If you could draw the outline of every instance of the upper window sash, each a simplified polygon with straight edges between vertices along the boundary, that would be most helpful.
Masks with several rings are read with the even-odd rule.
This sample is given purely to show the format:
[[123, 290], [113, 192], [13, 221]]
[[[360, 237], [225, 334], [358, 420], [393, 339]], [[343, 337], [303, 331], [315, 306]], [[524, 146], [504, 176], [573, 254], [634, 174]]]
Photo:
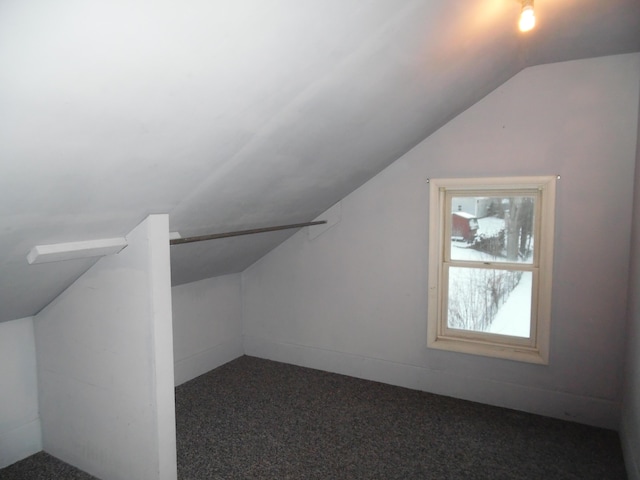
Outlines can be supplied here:
[[[442, 224], [440, 231], [442, 231], [443, 261], [449, 263], [495, 265], [500, 268], [528, 269], [524, 266], [538, 267], [539, 251], [540, 214], [541, 198], [540, 188], [520, 189], [511, 189], [493, 190], [488, 194], [487, 189], [470, 190], [446, 189], [443, 196], [441, 216]], [[453, 216], [456, 211], [453, 199], [458, 199], [462, 197], [475, 198], [489, 196], [494, 199], [505, 198], [522, 198], [533, 199], [533, 218], [532, 222], [533, 252], [531, 257], [523, 261], [511, 261], [506, 258], [490, 258], [488, 253], [483, 261], [466, 258], [453, 258], [452, 253], [452, 244], [450, 240], [454, 237], [453, 226]], [[484, 220], [480, 219], [475, 221], [481, 222]]]

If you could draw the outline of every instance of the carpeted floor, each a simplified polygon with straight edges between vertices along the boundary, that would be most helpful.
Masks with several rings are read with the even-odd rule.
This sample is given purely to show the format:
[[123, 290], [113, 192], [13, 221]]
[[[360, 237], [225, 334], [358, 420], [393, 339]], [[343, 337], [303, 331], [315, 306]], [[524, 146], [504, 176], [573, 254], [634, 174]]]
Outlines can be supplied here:
[[[250, 357], [242, 357], [175, 389], [179, 480], [224, 479], [438, 479], [465, 479], [518, 480], [537, 479], [614, 480], [626, 478], [618, 434], [614, 432], [459, 400]], [[0, 471], [2, 480], [54, 479], [84, 480], [93, 478], [41, 452]]]

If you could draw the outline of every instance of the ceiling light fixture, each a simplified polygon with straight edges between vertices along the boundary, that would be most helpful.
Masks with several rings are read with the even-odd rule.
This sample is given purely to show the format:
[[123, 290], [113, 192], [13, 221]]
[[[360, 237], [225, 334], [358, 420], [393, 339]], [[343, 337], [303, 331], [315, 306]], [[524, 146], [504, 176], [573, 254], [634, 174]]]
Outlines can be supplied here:
[[519, 27], [520, 31], [525, 32], [529, 31], [534, 28], [535, 24], [535, 16], [533, 4], [533, 0], [522, 0], [522, 8], [519, 21]]

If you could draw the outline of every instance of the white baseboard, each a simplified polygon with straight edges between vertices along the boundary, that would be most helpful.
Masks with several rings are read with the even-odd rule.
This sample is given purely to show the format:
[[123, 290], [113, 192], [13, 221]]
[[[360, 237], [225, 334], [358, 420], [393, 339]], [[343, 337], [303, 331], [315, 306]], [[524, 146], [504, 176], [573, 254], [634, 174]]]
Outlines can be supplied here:
[[176, 359], [174, 363], [174, 380], [175, 386], [180, 385], [228, 362], [243, 355], [244, 353], [241, 338], [236, 341], [223, 343], [181, 359]]
[[523, 385], [462, 376], [417, 366], [302, 345], [275, 342], [255, 337], [244, 336], [244, 352], [248, 355], [346, 375], [457, 398], [585, 424], [614, 430], [618, 430], [620, 406], [617, 402], [571, 394], [565, 392], [545, 390]]
[[42, 436], [40, 419], [38, 418], [28, 423], [21, 426], [0, 434], [0, 468], [3, 468], [21, 460], [42, 450]]

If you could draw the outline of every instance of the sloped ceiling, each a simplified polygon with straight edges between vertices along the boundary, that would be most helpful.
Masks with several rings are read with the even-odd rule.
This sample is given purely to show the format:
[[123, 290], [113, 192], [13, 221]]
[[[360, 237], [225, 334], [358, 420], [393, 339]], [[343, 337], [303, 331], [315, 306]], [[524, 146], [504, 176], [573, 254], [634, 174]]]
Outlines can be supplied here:
[[[28, 266], [25, 255], [36, 245], [123, 236], [150, 213], [169, 213], [171, 229], [186, 236], [308, 221], [348, 194], [427, 136], [528, 65], [640, 50], [640, 0], [536, 0], [537, 29], [524, 35], [516, 30], [520, 6], [517, 0], [163, 0], [79, 1], [5, 0], [0, 5], [0, 322], [35, 314], [91, 265], [94, 260], [77, 260]], [[290, 231], [171, 247], [173, 284], [241, 271], [290, 235]]]

